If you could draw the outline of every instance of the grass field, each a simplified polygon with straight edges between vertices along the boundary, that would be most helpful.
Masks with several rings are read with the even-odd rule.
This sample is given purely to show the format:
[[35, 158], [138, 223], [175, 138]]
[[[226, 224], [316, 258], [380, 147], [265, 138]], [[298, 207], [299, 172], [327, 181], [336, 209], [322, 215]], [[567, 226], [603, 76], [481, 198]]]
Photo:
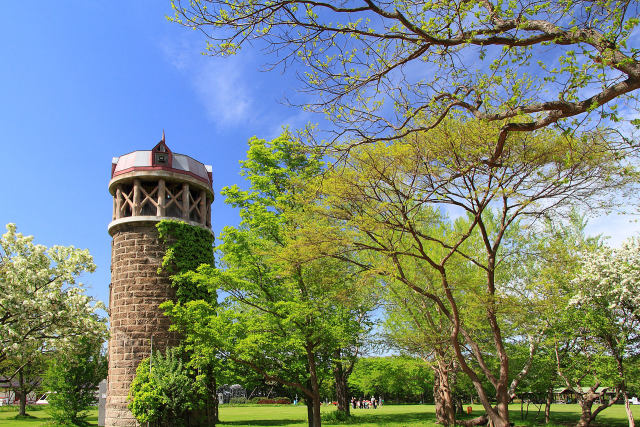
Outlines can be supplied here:
[[[23, 419], [15, 419], [18, 410], [8, 410], [11, 408], [5, 407], [0, 407], [0, 426], [7, 426], [18, 427], [27, 426], [31, 427], [50, 426], [54, 426], [49, 416], [49, 414], [44, 407], [29, 407], [27, 411], [29, 418]], [[88, 420], [90, 426], [97, 426], [98, 414], [98, 410], [94, 408], [89, 414]]]
[[[274, 406], [263, 405], [229, 406], [220, 407], [220, 417], [223, 422], [217, 425], [221, 427], [276, 426], [306, 427], [306, 407], [300, 405]], [[354, 425], [365, 427], [437, 426], [435, 422], [434, 407], [430, 405], [386, 405], [375, 410], [353, 409], [353, 419], [344, 423], [323, 422], [324, 426], [343, 425]], [[38, 408], [27, 411], [33, 418], [18, 420], [12, 419], [17, 413], [13, 411], [0, 411], [0, 427], [7, 426], [18, 427], [25, 426], [36, 427], [53, 425], [45, 409]], [[552, 405], [552, 422], [549, 427], [569, 426], [575, 424], [579, 414], [579, 407], [575, 405]], [[616, 405], [602, 412], [598, 417], [594, 426], [605, 427], [623, 427], [627, 425], [625, 412], [622, 405]], [[536, 408], [530, 406], [528, 419], [520, 420], [520, 405], [511, 405], [512, 419], [516, 426], [528, 426], [541, 425], [545, 416], [541, 413], [536, 423]], [[90, 426], [97, 426], [97, 410], [92, 410], [89, 418]], [[640, 405], [632, 408], [636, 419], [640, 419]], [[480, 415], [481, 407], [475, 404], [472, 416]], [[323, 413], [328, 414], [336, 409], [330, 407], [323, 407]]]

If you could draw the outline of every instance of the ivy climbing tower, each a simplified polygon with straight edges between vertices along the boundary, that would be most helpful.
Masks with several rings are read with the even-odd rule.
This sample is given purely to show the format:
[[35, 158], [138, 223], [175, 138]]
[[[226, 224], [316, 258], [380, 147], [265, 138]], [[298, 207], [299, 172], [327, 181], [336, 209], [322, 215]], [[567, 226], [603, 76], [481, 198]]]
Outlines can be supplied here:
[[161, 303], [173, 298], [174, 294], [168, 275], [159, 272], [166, 247], [160, 240], [155, 225], [163, 219], [177, 219], [192, 225], [211, 229], [211, 204], [214, 198], [211, 167], [183, 154], [173, 153], [166, 144], [164, 132], [162, 138], [151, 150], [135, 151], [113, 159], [109, 191], [113, 197], [113, 216], [107, 230], [112, 237], [111, 279], [109, 300], [110, 332], [107, 396], [105, 419], [105, 426], [134, 426], [137, 422], [127, 408], [127, 397], [138, 363], [153, 351], [160, 350], [176, 343], [176, 337], [168, 331], [170, 321], [157, 306]]

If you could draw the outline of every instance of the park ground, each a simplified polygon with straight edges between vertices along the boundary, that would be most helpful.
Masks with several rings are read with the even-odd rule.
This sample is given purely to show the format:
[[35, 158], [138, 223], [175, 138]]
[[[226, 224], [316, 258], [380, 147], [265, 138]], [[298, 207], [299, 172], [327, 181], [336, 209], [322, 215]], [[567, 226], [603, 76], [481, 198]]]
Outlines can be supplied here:
[[[220, 411], [221, 422], [218, 427], [273, 426], [306, 427], [306, 407], [299, 405], [276, 406], [268, 405], [240, 405], [238, 406], [221, 406]], [[436, 426], [433, 405], [386, 405], [375, 410], [357, 409], [353, 411], [354, 418], [348, 422], [338, 423], [327, 420], [323, 422], [323, 426], [346, 425], [355, 425], [364, 427], [383, 426], [395, 427], [410, 426]], [[45, 408], [35, 408], [28, 411], [32, 418], [19, 420], [14, 419], [16, 412], [3, 408], [0, 412], [0, 427], [8, 426], [15, 427], [28, 426], [32, 427], [53, 426]], [[573, 426], [579, 417], [579, 405], [553, 405], [551, 415], [552, 423], [548, 427]], [[628, 425], [623, 405], [615, 405], [600, 413], [593, 427], [623, 427]], [[516, 426], [526, 426], [543, 425], [544, 414], [540, 413], [536, 422], [537, 407], [530, 405], [528, 419], [522, 420], [520, 416], [520, 405], [510, 405], [512, 420]], [[97, 409], [90, 412], [89, 426], [97, 426]], [[640, 419], [640, 406], [634, 406], [633, 411], [635, 419]], [[474, 404], [472, 416], [480, 415], [481, 407]], [[324, 417], [336, 410], [331, 407], [323, 407]]]

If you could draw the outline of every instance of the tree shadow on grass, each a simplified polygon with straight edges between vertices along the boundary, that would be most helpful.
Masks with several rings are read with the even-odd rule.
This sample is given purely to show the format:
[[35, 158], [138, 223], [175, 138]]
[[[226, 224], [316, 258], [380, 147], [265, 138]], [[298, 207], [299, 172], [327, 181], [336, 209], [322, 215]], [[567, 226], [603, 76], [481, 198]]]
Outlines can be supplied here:
[[[539, 414], [537, 418], [534, 414], [522, 419], [519, 412], [510, 411], [510, 421], [517, 426], [526, 426], [569, 427], [575, 426], [581, 415], [577, 412], [555, 411], [552, 409], [550, 412], [550, 423], [545, 425], [544, 418], [544, 413]], [[596, 417], [595, 421], [591, 423], [591, 427], [625, 427], [629, 425], [626, 417], [622, 418], [603, 412]]]
[[[323, 425], [342, 425], [347, 426], [351, 425], [370, 424], [384, 426], [391, 424], [416, 423], [429, 423], [434, 424], [436, 419], [434, 414], [419, 412], [407, 412], [405, 413], [381, 414], [359, 414], [351, 416], [349, 419], [341, 422], [331, 422], [323, 421]], [[224, 421], [220, 423], [226, 425], [261, 426], [282, 426], [296, 424], [306, 423], [306, 420], [294, 419], [280, 419], [278, 420], [258, 420]]]
[[21, 423], [22, 424], [27, 424], [42, 425], [43, 422], [46, 421], [45, 419], [33, 416], [27, 413], [25, 416], [17, 415], [5, 418], [4, 420], [0, 420], [0, 422], [4, 421], [9, 422], [16, 421]]
[[[330, 426], [350, 426], [363, 424], [384, 426], [392, 424], [422, 424], [432, 425], [436, 424], [435, 414], [422, 412], [405, 412], [388, 414], [372, 413], [359, 413], [342, 422], [334, 422], [323, 421], [323, 425]], [[306, 424], [306, 418], [303, 420], [297, 419], [261, 420], [224, 421], [220, 424], [231, 426], [235, 425], [250, 426], [285, 426], [295, 424]], [[551, 410], [551, 423], [545, 426], [554, 427], [574, 426], [579, 418], [579, 413], [555, 411]], [[626, 416], [622, 418], [610, 416], [606, 412], [599, 415], [591, 425], [595, 427], [624, 427], [628, 426]], [[534, 415], [521, 420], [519, 413], [511, 412], [510, 417], [512, 422], [517, 426], [544, 426], [544, 414], [536, 420]], [[465, 419], [474, 418], [483, 414], [485, 412], [476, 410], [471, 414], [458, 415], [457, 419]]]
[[393, 423], [427, 423], [425, 422], [435, 423], [436, 419], [434, 413], [416, 412], [405, 412], [401, 413], [381, 414], [377, 413], [365, 414], [360, 413], [351, 417], [349, 420], [335, 424], [344, 425], [375, 424], [383, 426]]

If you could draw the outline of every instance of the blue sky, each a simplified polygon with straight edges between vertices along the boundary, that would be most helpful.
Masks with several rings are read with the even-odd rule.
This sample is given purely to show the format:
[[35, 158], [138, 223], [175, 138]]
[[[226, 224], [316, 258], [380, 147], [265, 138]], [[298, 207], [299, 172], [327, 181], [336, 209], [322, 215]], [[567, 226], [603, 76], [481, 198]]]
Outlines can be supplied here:
[[[281, 74], [258, 72], [263, 58], [246, 54], [224, 60], [200, 55], [204, 42], [200, 34], [168, 22], [164, 17], [171, 12], [169, 2], [147, 0], [121, 3], [72, 0], [62, 3], [38, 2], [37, 7], [20, 2], [9, 2], [3, 6], [5, 21], [0, 27], [1, 43], [0, 83], [1, 181], [0, 223], [16, 222], [21, 233], [35, 235], [37, 242], [47, 245], [60, 244], [90, 249], [98, 267], [96, 273], [85, 278], [92, 295], [106, 301], [108, 297], [110, 244], [107, 226], [111, 219], [112, 201], [107, 189], [111, 167], [111, 158], [138, 149], [152, 149], [165, 129], [167, 142], [173, 151], [190, 155], [213, 167], [215, 193], [223, 187], [240, 181], [238, 161], [245, 157], [247, 139], [254, 135], [272, 139], [284, 124], [300, 126], [308, 120], [302, 113], [279, 103], [285, 93]], [[225, 224], [238, 224], [237, 213], [223, 204], [222, 197], [218, 196], [213, 207], [213, 228], [217, 235]]]
[[[107, 189], [111, 166], [111, 158], [138, 149], [151, 149], [165, 130], [167, 143], [174, 152], [187, 154], [213, 167], [214, 189], [218, 195], [222, 187], [241, 182], [238, 161], [244, 158], [247, 140], [252, 136], [274, 138], [285, 124], [295, 129], [316, 118], [281, 104], [281, 100], [295, 91], [296, 84], [294, 75], [258, 71], [267, 60], [259, 51], [245, 52], [236, 57], [221, 59], [200, 55], [205, 42], [200, 34], [168, 22], [164, 16], [172, 12], [168, 1], [139, 0], [121, 3], [68, 0], [64, 2], [8, 2], [3, 5], [4, 20], [0, 28], [1, 43], [0, 80], [0, 183], [0, 226], [13, 221], [22, 233], [34, 235], [38, 243], [72, 245], [90, 250], [98, 267], [97, 272], [85, 278], [90, 295], [107, 302], [110, 277], [110, 238], [106, 228], [111, 219], [112, 201]], [[628, 218], [610, 217], [595, 219], [589, 231], [613, 236], [611, 243], [616, 244], [639, 229], [638, 223], [630, 223]], [[223, 226], [238, 224], [238, 213], [225, 206], [219, 195], [213, 205], [213, 229], [218, 236]]]

